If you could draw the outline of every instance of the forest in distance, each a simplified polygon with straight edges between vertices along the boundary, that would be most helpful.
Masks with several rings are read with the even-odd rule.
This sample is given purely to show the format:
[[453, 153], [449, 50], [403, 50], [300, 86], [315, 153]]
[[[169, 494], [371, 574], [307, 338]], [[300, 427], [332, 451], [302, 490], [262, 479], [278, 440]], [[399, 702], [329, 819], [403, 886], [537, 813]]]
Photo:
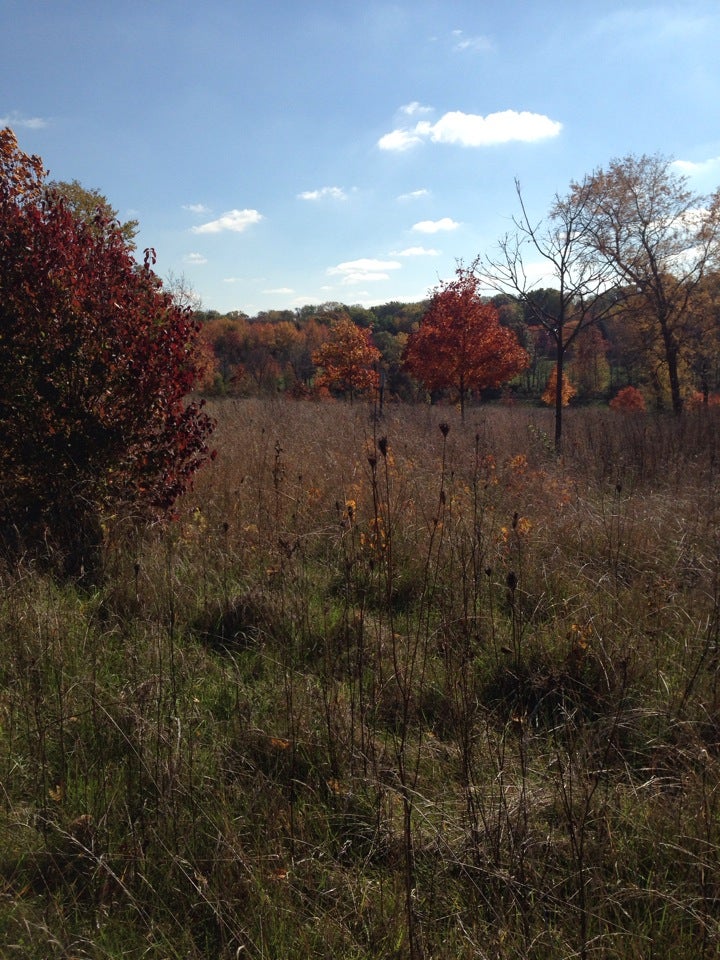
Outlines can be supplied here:
[[[279, 392], [294, 397], [309, 397], [320, 394], [312, 389], [318, 370], [311, 357], [328, 338], [333, 323], [345, 316], [361, 329], [370, 330], [386, 373], [386, 397], [391, 400], [417, 401], [422, 395], [422, 389], [403, 366], [402, 357], [407, 340], [428, 309], [429, 300], [412, 303], [393, 301], [370, 307], [332, 302], [298, 308], [261, 311], [251, 317], [238, 310], [223, 314], [214, 310], [196, 310], [194, 315], [201, 324], [201, 339], [207, 346], [207, 365], [201, 391], [207, 394], [237, 396], [270, 396]], [[618, 321], [601, 325], [578, 344], [571, 361], [569, 376], [574, 389], [574, 403], [595, 403], [610, 400], [623, 386], [648, 383], [649, 398], [653, 389], [651, 370], [644, 371], [641, 352], [624, 349], [629, 335]], [[497, 387], [484, 392], [484, 398], [498, 398], [505, 392], [517, 398], [540, 401], [552, 373], [555, 349], [547, 332], [538, 324], [525, 321], [529, 310], [515, 299], [499, 294], [489, 300], [498, 310], [502, 322], [516, 331], [531, 360], [527, 368], [512, 381], [506, 392]], [[557, 292], [551, 289], [538, 291], [537, 296], [552, 299]], [[720, 378], [714, 378], [712, 392], [720, 386]], [[662, 389], [657, 403], [662, 404]]]
[[[572, 184], [566, 196], [557, 196], [545, 220], [537, 225], [527, 212], [520, 184], [516, 182], [519, 213], [513, 220], [514, 230], [499, 240], [494, 253], [478, 254], [469, 265], [458, 260], [454, 279], [440, 281], [425, 301], [365, 307], [334, 303], [250, 315], [196, 310], [204, 359], [203, 389], [218, 394], [254, 395], [285, 392], [292, 396], [352, 395], [382, 384], [388, 398], [449, 400], [464, 409], [465, 399], [506, 396], [556, 407], [555, 442], [560, 443], [562, 407], [572, 401], [585, 404], [611, 403], [623, 409], [681, 412], [684, 407], [716, 402], [720, 381], [720, 193], [695, 195], [667, 158], [656, 156], [624, 157]], [[543, 263], [543, 286], [531, 277], [538, 262]]]

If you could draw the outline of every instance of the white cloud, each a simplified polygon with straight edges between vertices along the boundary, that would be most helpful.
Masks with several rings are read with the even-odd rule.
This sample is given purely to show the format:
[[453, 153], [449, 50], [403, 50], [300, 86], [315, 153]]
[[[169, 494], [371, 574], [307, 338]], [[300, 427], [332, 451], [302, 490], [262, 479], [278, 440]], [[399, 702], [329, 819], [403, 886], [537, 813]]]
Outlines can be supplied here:
[[427, 220], [419, 222], [413, 225], [412, 230], [418, 232], [429, 234], [435, 234], [433, 233], [452, 231], [458, 228], [461, 225], [447, 216], [436, 221]]
[[397, 129], [387, 134], [383, 135], [378, 142], [378, 147], [383, 150], [402, 152], [407, 150], [421, 143], [423, 138], [416, 133], [408, 130]]
[[390, 279], [389, 271], [400, 269], [402, 265], [396, 261], [383, 260], [368, 258], [362, 258], [357, 260], [341, 263], [334, 267], [328, 268], [327, 273], [331, 276], [340, 276], [343, 285], [386, 280]]
[[202, 203], [198, 203], [194, 204], [186, 204], [182, 205], [182, 209], [190, 212], [196, 214], [205, 214], [210, 212], [210, 209]]
[[505, 110], [484, 116], [456, 111], [446, 112], [437, 122], [421, 121], [412, 128], [399, 128], [381, 137], [377, 145], [384, 150], [404, 151], [426, 141], [472, 147], [489, 146], [513, 141], [532, 142], [557, 136], [562, 129], [562, 124], [544, 115], [525, 111]]
[[225, 231], [242, 232], [250, 226], [259, 222], [263, 217], [258, 211], [250, 209], [239, 210], [234, 209], [225, 213], [217, 219], [192, 228], [192, 232], [199, 234], [212, 234]]
[[394, 255], [402, 257], [429, 256], [438, 256], [440, 253], [439, 249], [427, 248], [420, 246], [413, 246], [397, 252]]
[[530, 142], [557, 136], [562, 128], [562, 124], [543, 115], [524, 111], [507, 110], [487, 115], [487, 117], [455, 111], [447, 113], [431, 128], [430, 137], [435, 142], [459, 144], [463, 146], [480, 146], [517, 141]]
[[714, 157], [706, 160], [697, 162], [681, 160], [673, 161], [671, 165], [674, 168], [682, 175], [690, 177], [702, 177], [716, 172], [720, 167], [720, 157]]
[[430, 191], [426, 187], [400, 195], [397, 199], [402, 202], [416, 200], [430, 195]]
[[46, 119], [38, 117], [24, 117], [15, 110], [11, 114], [0, 117], [0, 127], [22, 128], [29, 129], [42, 129], [49, 125]]
[[314, 201], [324, 199], [345, 200], [347, 196], [345, 192], [340, 188], [333, 186], [330, 186], [310, 191], [305, 191], [298, 194], [298, 198], [303, 200]]
[[429, 106], [425, 106], [416, 101], [411, 102], [411, 103], [404, 105], [400, 108], [400, 112], [409, 116], [420, 114], [432, 113], [433, 108]]
[[285, 287], [281, 287], [277, 288], [274, 288], [263, 290], [263, 294], [274, 295], [280, 295], [291, 294], [295, 292], [293, 288]]
[[207, 259], [202, 253], [192, 252], [185, 255], [183, 259], [185, 263], [196, 265], [202, 265], [208, 263]]

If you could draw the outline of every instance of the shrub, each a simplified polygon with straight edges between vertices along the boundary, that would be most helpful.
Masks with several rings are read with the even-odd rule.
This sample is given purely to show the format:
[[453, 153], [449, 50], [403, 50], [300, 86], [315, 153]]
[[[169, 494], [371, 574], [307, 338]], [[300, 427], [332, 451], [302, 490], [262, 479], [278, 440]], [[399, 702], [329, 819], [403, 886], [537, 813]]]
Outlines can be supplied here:
[[627, 413], [644, 413], [646, 409], [645, 401], [642, 393], [637, 387], [630, 386], [621, 389], [614, 398], [610, 401], [609, 405], [611, 409]]
[[720, 406], [720, 394], [714, 393], [708, 393], [707, 395], [700, 391], [694, 391], [687, 399], [685, 405], [687, 410], [696, 411], [708, 407], [716, 407]]
[[0, 130], [0, 425], [3, 435], [0, 460], [3, 483], [0, 498], [0, 547], [13, 561], [25, 554], [51, 556], [65, 574], [75, 575], [97, 566], [104, 518], [127, 507], [140, 516], [166, 513], [209, 453], [207, 443], [213, 425], [197, 404], [184, 401], [196, 381], [198, 365], [194, 348], [198, 331], [188, 312], [178, 307], [152, 270], [154, 252], [146, 251], [144, 265], [138, 265], [118, 222], [108, 220], [100, 209], [92, 220], [76, 215], [58, 191], [46, 190], [41, 160], [21, 153], [11, 129]]

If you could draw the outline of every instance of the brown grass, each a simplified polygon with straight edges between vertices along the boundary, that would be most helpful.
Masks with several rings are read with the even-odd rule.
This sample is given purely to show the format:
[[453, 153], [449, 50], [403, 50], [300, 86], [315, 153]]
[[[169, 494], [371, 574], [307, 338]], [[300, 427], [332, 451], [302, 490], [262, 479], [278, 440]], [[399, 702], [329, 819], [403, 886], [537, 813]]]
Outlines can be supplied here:
[[92, 593], [54, 583], [31, 569], [6, 574], [0, 616], [3, 682], [0, 698], [0, 782], [3, 787], [0, 932], [8, 957], [187, 958], [275, 957], [566, 958], [715, 957], [718, 953], [720, 735], [717, 678], [719, 611], [716, 421], [696, 414], [681, 421], [568, 410], [563, 458], [553, 456], [548, 411], [496, 406], [459, 413], [451, 408], [389, 408], [380, 421], [364, 406], [247, 400], [218, 403], [217, 460], [202, 473], [177, 522], [134, 541], [109, 522], [106, 583]]

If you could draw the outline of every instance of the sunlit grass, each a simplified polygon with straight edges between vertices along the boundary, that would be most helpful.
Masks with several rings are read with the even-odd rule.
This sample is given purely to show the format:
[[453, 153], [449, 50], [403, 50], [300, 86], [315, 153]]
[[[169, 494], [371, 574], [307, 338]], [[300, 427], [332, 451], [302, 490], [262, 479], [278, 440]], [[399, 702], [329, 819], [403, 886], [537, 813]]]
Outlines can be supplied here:
[[453, 408], [388, 407], [381, 420], [363, 405], [230, 401], [216, 405], [218, 459], [200, 475], [176, 522], [133, 540], [109, 525], [104, 583], [88, 593], [29, 569], [5, 573], [0, 608], [0, 782], [2, 786], [0, 934], [7, 957], [177, 958], [348, 957], [471, 958], [646, 957], [718, 955], [719, 838], [718, 690], [719, 592], [716, 422], [699, 415], [678, 421], [569, 410], [562, 458], [553, 453], [548, 411], [498, 406], [468, 410], [464, 426]]

